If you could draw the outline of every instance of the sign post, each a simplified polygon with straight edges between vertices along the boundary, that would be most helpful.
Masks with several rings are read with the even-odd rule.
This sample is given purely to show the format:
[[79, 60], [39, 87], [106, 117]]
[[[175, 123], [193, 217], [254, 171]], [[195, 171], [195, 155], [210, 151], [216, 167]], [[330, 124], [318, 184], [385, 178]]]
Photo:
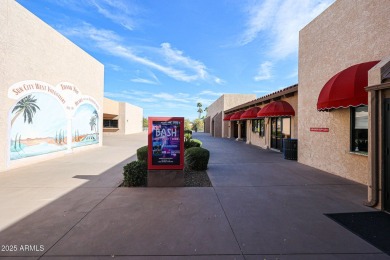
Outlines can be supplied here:
[[182, 117], [148, 117], [148, 186], [153, 187], [171, 187], [184, 186], [184, 118]]

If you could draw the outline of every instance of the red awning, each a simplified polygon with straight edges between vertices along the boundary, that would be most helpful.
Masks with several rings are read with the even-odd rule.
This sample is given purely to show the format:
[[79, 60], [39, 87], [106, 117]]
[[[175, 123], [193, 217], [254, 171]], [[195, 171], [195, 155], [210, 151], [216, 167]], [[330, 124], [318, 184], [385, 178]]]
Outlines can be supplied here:
[[253, 119], [257, 118], [257, 114], [260, 110], [260, 108], [258, 107], [253, 107], [248, 109], [241, 115], [240, 119]]
[[368, 84], [368, 71], [380, 61], [372, 61], [370, 62], [356, 64], [341, 71], [332, 77], [323, 87], [319, 95], [317, 105], [317, 110], [322, 111], [340, 108], [354, 107], [362, 105], [368, 105], [368, 94], [364, 89]]
[[295, 116], [295, 112], [293, 108], [288, 102], [284, 101], [275, 101], [271, 103], [270, 103], [264, 107], [258, 112], [257, 116], [260, 117], [270, 117], [289, 116]]
[[233, 115], [234, 114], [229, 114], [225, 115], [225, 116], [223, 120], [225, 121], [229, 121], [230, 119]]
[[245, 112], [243, 111], [239, 111], [235, 113], [231, 116], [230, 121], [235, 121], [240, 120], [241, 115]]

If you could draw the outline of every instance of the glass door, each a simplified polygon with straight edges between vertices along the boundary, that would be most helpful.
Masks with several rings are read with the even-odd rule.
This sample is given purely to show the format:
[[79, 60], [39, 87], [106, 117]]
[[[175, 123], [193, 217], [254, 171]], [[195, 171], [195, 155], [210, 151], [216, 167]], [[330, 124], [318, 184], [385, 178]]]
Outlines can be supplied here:
[[271, 148], [279, 150], [282, 150], [283, 144], [283, 139], [286, 138], [291, 138], [291, 121], [289, 117], [284, 118], [280, 117], [274, 117], [276, 118], [271, 118]]
[[271, 148], [280, 150], [282, 146], [282, 138], [281, 140], [282, 134], [282, 118], [278, 117], [274, 117], [276, 118], [271, 118]]

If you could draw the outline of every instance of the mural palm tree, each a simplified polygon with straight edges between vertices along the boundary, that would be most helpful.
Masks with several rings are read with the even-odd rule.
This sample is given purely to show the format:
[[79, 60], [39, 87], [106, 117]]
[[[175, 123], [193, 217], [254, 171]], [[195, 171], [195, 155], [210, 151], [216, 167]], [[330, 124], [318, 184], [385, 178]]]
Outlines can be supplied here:
[[91, 130], [92, 132], [95, 127], [96, 129], [96, 118], [97, 117], [93, 116], [90, 118], [90, 122], [89, 123], [91, 127]]
[[19, 115], [23, 113], [24, 123], [32, 124], [33, 122], [33, 117], [37, 110], [38, 109], [40, 110], [39, 106], [36, 104], [37, 100], [34, 96], [30, 95], [28, 95], [20, 100], [15, 106], [12, 111], [12, 113], [16, 111], [15, 115], [11, 121], [11, 127], [15, 121], [19, 116]]
[[[97, 110], [95, 108], [92, 114], [93, 118], [94, 116], [96, 120], [97, 121], [99, 117], [98, 114]], [[98, 131], [98, 125], [95, 121], [96, 131], [97, 133]]]

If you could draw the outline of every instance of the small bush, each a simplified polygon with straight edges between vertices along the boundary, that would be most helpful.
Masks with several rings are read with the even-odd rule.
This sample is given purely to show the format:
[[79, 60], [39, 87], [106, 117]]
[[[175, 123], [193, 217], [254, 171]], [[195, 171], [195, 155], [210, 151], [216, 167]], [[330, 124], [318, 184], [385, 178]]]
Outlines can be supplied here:
[[188, 169], [193, 170], [199, 171], [206, 170], [207, 168], [208, 163], [210, 154], [208, 150], [200, 147], [193, 147], [185, 150], [185, 165]]
[[139, 161], [143, 161], [147, 162], [148, 156], [148, 146], [144, 146], [137, 149], [137, 158]]
[[123, 172], [124, 177], [124, 181], [123, 186], [128, 187], [145, 186], [147, 183], [147, 163], [144, 161], [134, 161], [124, 166], [124, 174]]
[[194, 141], [196, 139], [190, 139], [192, 140], [185, 141], [184, 144], [184, 148], [186, 149], [194, 147], [199, 147], [202, 145], [198, 142]]
[[196, 139], [192, 139], [192, 142], [194, 142], [200, 145], [198, 146], [193, 146], [196, 147], [201, 147], [202, 146], [202, 142], [200, 140]]
[[192, 135], [192, 130], [186, 130], [185, 129], [184, 134], [188, 134]]

